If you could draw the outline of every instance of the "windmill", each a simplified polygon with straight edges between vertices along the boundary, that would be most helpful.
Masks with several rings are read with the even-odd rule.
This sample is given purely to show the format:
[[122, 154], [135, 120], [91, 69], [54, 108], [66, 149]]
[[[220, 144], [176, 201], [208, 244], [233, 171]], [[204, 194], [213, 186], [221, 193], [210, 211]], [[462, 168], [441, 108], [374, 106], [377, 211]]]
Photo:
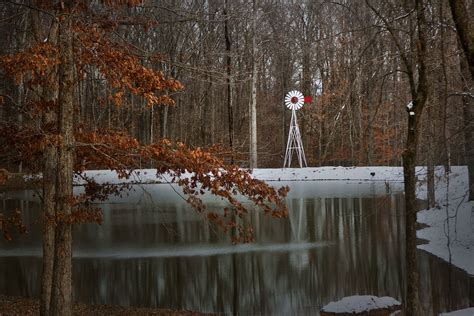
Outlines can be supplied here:
[[297, 157], [298, 161], [301, 168], [307, 166], [301, 135], [297, 121], [296, 115], [296, 111], [302, 108], [304, 103], [311, 102], [311, 97], [304, 97], [302, 93], [296, 90], [292, 90], [285, 97], [285, 103], [286, 107], [292, 111], [292, 113], [289, 131], [285, 156], [284, 163], [283, 167], [291, 167], [293, 153], [295, 150]]

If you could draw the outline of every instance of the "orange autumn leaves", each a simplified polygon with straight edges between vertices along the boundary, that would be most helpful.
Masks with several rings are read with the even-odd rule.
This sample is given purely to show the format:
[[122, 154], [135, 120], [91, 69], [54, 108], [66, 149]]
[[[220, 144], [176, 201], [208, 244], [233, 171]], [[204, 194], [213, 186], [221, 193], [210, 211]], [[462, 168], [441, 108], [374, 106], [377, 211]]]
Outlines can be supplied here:
[[[255, 207], [272, 216], [279, 217], [287, 216], [287, 209], [284, 200], [288, 188], [275, 189], [263, 182], [252, 178], [249, 173], [234, 166], [226, 165], [223, 159], [217, 158], [218, 149], [204, 150], [200, 148], [190, 148], [183, 144], [163, 140], [145, 146], [124, 132], [108, 129], [92, 129], [84, 123], [75, 125], [75, 142], [72, 149], [75, 156], [74, 173], [85, 181], [84, 193], [69, 199], [75, 210], [68, 218], [58, 217], [46, 219], [55, 223], [63, 221], [73, 223], [102, 221], [99, 210], [93, 203], [102, 201], [111, 195], [120, 195], [130, 189], [130, 183], [121, 185], [97, 183], [94, 179], [85, 177], [83, 171], [93, 169], [107, 169], [116, 171], [120, 178], [127, 178], [144, 163], [157, 169], [157, 175], [165, 173], [170, 174], [186, 195], [187, 202], [195, 208], [204, 219], [213, 223], [227, 232], [232, 232], [232, 241], [245, 242], [253, 240], [253, 230], [245, 221], [245, 215]], [[148, 106], [165, 104], [173, 106], [174, 102], [170, 95], [182, 89], [182, 84], [172, 78], [166, 78], [162, 72], [154, 69], [152, 65], [160, 62], [156, 56], [139, 56], [140, 50], [113, 37], [116, 24], [108, 20], [101, 21], [96, 15], [89, 19], [77, 18], [73, 27], [75, 72], [78, 81], [92, 75], [107, 84], [103, 94], [112, 104], [121, 105], [123, 95], [128, 93], [142, 97]], [[43, 171], [43, 153], [46, 148], [60, 147], [62, 140], [58, 130], [57, 121], [53, 120], [46, 124], [39, 119], [45, 113], [58, 115], [58, 97], [51, 98], [58, 86], [58, 66], [61, 61], [60, 52], [52, 42], [35, 43], [21, 52], [0, 57], [0, 66], [17, 84], [21, 83], [35, 95], [22, 105], [22, 110], [30, 118], [19, 124], [0, 121], [0, 154], [10, 157], [12, 164], [21, 163], [31, 174]], [[230, 206], [223, 210], [209, 210], [200, 198], [207, 191], [227, 201]], [[251, 201], [251, 207], [235, 197], [239, 194]], [[45, 94], [48, 89], [51, 93]]]
[[41, 86], [48, 89], [51, 85], [51, 79], [50, 74], [52, 69], [59, 64], [60, 61], [57, 48], [49, 43], [40, 43], [36, 45], [16, 54], [0, 56], [0, 64], [7, 75], [14, 79], [15, 84], [26, 83], [30, 89], [36, 86]]
[[[147, 106], [166, 104], [167, 105], [174, 105], [174, 100], [168, 95], [183, 88], [182, 84], [178, 81], [170, 78], [166, 78], [162, 72], [143, 65], [139, 57], [131, 53], [131, 47], [126, 48], [109, 40], [104, 30], [96, 25], [90, 25], [78, 22], [74, 27], [75, 47], [74, 45], [76, 69], [79, 77], [86, 76], [86, 69], [99, 72], [103, 79], [107, 81], [109, 88], [107, 99], [116, 105], [121, 105], [122, 97], [127, 91], [138, 96], [142, 96], [146, 101]], [[24, 51], [15, 54], [0, 56], [0, 67], [18, 84], [22, 82], [32, 89], [52, 89], [57, 79], [55, 69], [60, 62], [58, 48], [51, 44], [47, 42], [36, 44]]]
[[[287, 208], [284, 198], [288, 191], [287, 187], [276, 189], [261, 181], [253, 178], [248, 172], [237, 167], [226, 165], [222, 159], [216, 157], [217, 147], [209, 151], [199, 148], [190, 148], [182, 143], [172, 144], [167, 138], [153, 144], [142, 145], [134, 138], [113, 130], [103, 129], [85, 132], [78, 130], [75, 134], [75, 173], [85, 181], [85, 193], [70, 201], [76, 207], [71, 218], [57, 218], [56, 221], [68, 221], [72, 223], [92, 221], [101, 222], [100, 213], [92, 203], [102, 201], [111, 195], [120, 195], [129, 190], [134, 181], [121, 184], [99, 184], [92, 178], [85, 178], [81, 172], [90, 169], [107, 169], [116, 171], [120, 178], [129, 178], [144, 160], [157, 170], [157, 175], [165, 173], [170, 175], [173, 181], [179, 185], [185, 194], [187, 202], [199, 212], [204, 219], [213, 223], [227, 233], [234, 232], [231, 237], [233, 242], [248, 242], [253, 240], [253, 231], [244, 218], [252, 209], [256, 208], [273, 217], [287, 217]], [[28, 133], [12, 133], [9, 147], [18, 151], [17, 157], [21, 157], [30, 170], [41, 170], [41, 157], [44, 147], [49, 144], [40, 133], [30, 137], [25, 137]], [[201, 195], [210, 193], [227, 201], [229, 206], [223, 210], [208, 209], [201, 199]], [[253, 204], [249, 205], [243, 203], [236, 195], [242, 195]], [[56, 139], [55, 146], [61, 141]]]
[[[112, 131], [102, 130], [100, 131], [77, 134], [76, 139], [84, 145], [77, 149], [77, 170], [84, 170], [90, 168], [105, 168], [114, 170], [118, 173], [119, 177], [128, 178], [135, 166], [139, 165], [140, 161], [150, 161], [153, 167], [157, 169], [157, 175], [165, 173], [169, 174], [174, 182], [178, 184], [186, 195], [187, 202], [191, 205], [208, 220], [227, 232], [234, 230], [232, 237], [233, 242], [248, 242], [253, 240], [253, 230], [241, 220], [251, 210], [235, 196], [242, 195], [252, 202], [252, 208], [256, 206], [266, 214], [276, 217], [285, 217], [287, 213], [287, 207], [284, 198], [288, 191], [287, 186], [276, 190], [264, 182], [253, 178], [248, 172], [237, 167], [226, 165], [222, 159], [216, 158], [215, 152], [204, 150], [200, 148], [190, 148], [180, 142], [174, 145], [169, 141], [165, 139], [151, 145], [141, 145], [134, 138]], [[221, 211], [209, 210], [199, 197], [208, 192], [229, 202], [229, 207]], [[93, 147], [92, 151], [87, 147]]]
[[109, 98], [116, 106], [121, 104], [123, 94], [128, 90], [132, 94], [141, 96], [145, 98], [147, 106], [164, 104], [169, 105], [174, 105], [174, 100], [166, 93], [176, 92], [183, 88], [182, 84], [176, 80], [165, 77], [161, 71], [154, 70], [150, 67], [145, 67], [140, 59], [136, 55], [130, 54], [131, 47], [124, 47], [118, 44], [111, 42], [103, 33], [104, 31], [96, 25], [88, 25], [82, 24], [76, 26], [77, 37], [81, 48], [76, 48], [77, 63], [78, 71], [80, 75], [84, 73], [87, 66], [94, 65], [110, 85], [111, 91]]

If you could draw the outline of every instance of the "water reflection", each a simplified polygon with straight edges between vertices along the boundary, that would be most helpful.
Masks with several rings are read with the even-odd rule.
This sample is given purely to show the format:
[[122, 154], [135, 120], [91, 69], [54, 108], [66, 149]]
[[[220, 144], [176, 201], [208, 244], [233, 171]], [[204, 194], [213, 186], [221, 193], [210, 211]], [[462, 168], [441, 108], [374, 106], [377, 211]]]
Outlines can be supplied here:
[[[323, 305], [348, 295], [365, 294], [394, 297], [401, 301], [404, 293], [403, 248], [404, 232], [403, 199], [401, 194], [389, 194], [382, 197], [358, 197], [356, 193], [345, 197], [312, 197], [307, 193], [289, 198], [290, 216], [285, 220], [273, 219], [255, 212], [251, 217], [257, 243], [250, 245], [230, 246], [228, 238], [205, 224], [201, 218], [184, 203], [127, 203], [123, 200], [104, 204], [105, 223], [101, 226], [85, 225], [77, 228], [74, 237], [75, 256], [74, 265], [75, 299], [83, 302], [176, 308], [228, 314], [237, 313], [243, 315], [315, 315]], [[8, 244], [2, 242], [0, 252], [0, 294], [39, 296], [40, 257], [39, 229], [33, 228], [30, 234]], [[441, 311], [469, 306], [470, 284], [466, 274], [423, 252], [419, 252], [422, 283], [421, 291], [424, 315], [433, 315]], [[37, 203], [26, 200], [5, 200], [5, 207], [20, 206], [26, 219], [31, 222], [36, 220], [38, 209]]]

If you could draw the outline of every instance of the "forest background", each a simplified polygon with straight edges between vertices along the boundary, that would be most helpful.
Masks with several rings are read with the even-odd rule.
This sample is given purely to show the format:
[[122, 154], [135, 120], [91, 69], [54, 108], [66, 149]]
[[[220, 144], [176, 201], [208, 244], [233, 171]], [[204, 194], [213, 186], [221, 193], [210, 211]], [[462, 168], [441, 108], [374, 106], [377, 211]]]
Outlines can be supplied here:
[[[415, 54], [414, 40], [415, 28], [403, 1], [390, 1], [376, 4], [377, 14], [363, 1], [258, 1], [255, 9], [251, 1], [204, 1], [152, 1], [141, 6], [123, 8], [113, 38], [128, 45], [144, 64], [180, 81], [185, 88], [172, 94], [175, 105], [146, 106], [146, 100], [128, 93], [121, 95], [122, 106], [117, 107], [104, 80], [98, 71], [87, 69], [81, 78], [77, 78], [76, 95], [79, 111], [76, 116], [76, 124], [92, 128], [124, 129], [144, 143], [152, 143], [162, 138], [167, 138], [194, 146], [220, 145], [240, 153], [235, 162], [244, 167], [249, 165], [248, 155], [250, 147], [249, 119], [254, 96], [256, 102], [258, 167], [282, 167], [291, 112], [283, 104], [284, 95], [294, 88], [315, 100], [297, 113], [309, 166], [334, 165], [352, 166], [363, 165], [401, 165], [407, 123], [405, 107], [411, 100], [409, 83], [404, 71], [399, 49], [378, 14], [383, 14], [396, 31], [405, 52], [410, 57]], [[472, 100], [470, 77], [458, 39], [447, 1], [429, 0], [425, 11], [428, 25], [427, 65], [431, 87], [424, 117], [419, 164], [466, 164], [465, 145], [468, 139], [469, 105]], [[30, 10], [6, 3], [0, 13], [0, 54], [11, 54], [23, 50], [34, 42]], [[22, 112], [32, 97], [25, 85], [15, 85], [4, 77], [0, 87], [4, 102], [0, 109], [0, 121], [27, 120]], [[12, 157], [0, 157], [2, 166], [8, 166]]]
[[[394, 1], [243, 1], [53, 1], [4, 1], [0, 8], [0, 38], [4, 44], [0, 49], [2, 67], [0, 121], [2, 129], [0, 168], [22, 172], [43, 171], [44, 215], [55, 208], [55, 268], [65, 269], [58, 274], [69, 289], [53, 293], [53, 312], [61, 314], [61, 308], [70, 304], [58, 301], [63, 293], [70, 293], [71, 215], [75, 201], [72, 192], [72, 172], [103, 167], [117, 170], [124, 177], [128, 168], [157, 167], [158, 172], [196, 171], [195, 183], [181, 182], [193, 195], [198, 181], [226, 198], [236, 207], [237, 215], [243, 209], [232, 197], [232, 184], [238, 184], [241, 191], [253, 197], [256, 205], [263, 205], [262, 197], [278, 202], [278, 217], [285, 190], [277, 192], [231, 167], [223, 177], [217, 170], [221, 163], [199, 150], [191, 150], [182, 144], [206, 148], [240, 167], [280, 167], [283, 159], [290, 114], [283, 104], [284, 94], [296, 88], [315, 100], [297, 112], [309, 166], [334, 165], [352, 166], [369, 165], [404, 165], [407, 221], [407, 257], [408, 283], [408, 311], [417, 302], [409, 287], [416, 282], [416, 248], [415, 165], [428, 165], [428, 188], [434, 195], [434, 165], [469, 165], [472, 179], [473, 165], [472, 88], [473, 58], [472, 5], [462, 0]], [[86, 191], [85, 206], [100, 194], [113, 193], [106, 187], [97, 188], [92, 181]], [[190, 200], [198, 210], [202, 210], [202, 202]], [[222, 223], [227, 230], [236, 223]], [[451, 12], [459, 12], [454, 24]], [[56, 261], [60, 257], [68, 258], [69, 262]], [[218, 220], [218, 215], [210, 214], [210, 219]], [[430, 206], [435, 201], [429, 194]], [[209, 179], [211, 169], [215, 178]]]

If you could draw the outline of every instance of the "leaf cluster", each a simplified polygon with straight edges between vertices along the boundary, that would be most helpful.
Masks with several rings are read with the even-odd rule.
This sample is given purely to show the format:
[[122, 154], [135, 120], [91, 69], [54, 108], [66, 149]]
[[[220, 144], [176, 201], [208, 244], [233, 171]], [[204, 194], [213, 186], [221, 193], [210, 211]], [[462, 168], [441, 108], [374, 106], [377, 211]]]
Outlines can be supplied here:
[[[84, 181], [84, 193], [70, 199], [75, 210], [69, 218], [55, 217], [54, 222], [67, 221], [72, 223], [95, 222], [101, 223], [102, 219], [100, 212], [95, 203], [106, 200], [110, 195], [120, 196], [132, 188], [139, 180], [127, 181], [120, 183], [97, 183], [95, 179], [84, 176], [83, 171], [90, 169], [106, 169], [115, 171], [121, 179], [130, 179], [140, 167], [141, 161], [150, 161], [155, 168], [157, 178], [164, 174], [170, 176], [173, 182], [179, 185], [184, 192], [186, 201], [207, 220], [219, 227], [226, 233], [232, 233], [232, 242], [248, 242], [253, 240], [253, 230], [244, 223], [245, 218], [251, 209], [256, 208], [273, 217], [287, 217], [287, 208], [284, 198], [288, 191], [288, 187], [283, 187], [277, 190], [261, 180], [256, 179], [247, 171], [232, 165], [228, 165], [220, 158], [216, 157], [217, 148], [215, 147], [210, 151], [200, 148], [191, 148], [181, 143], [174, 144], [166, 139], [150, 145], [140, 144], [136, 139], [121, 132], [104, 129], [86, 132], [79, 129], [76, 133], [75, 158], [75, 174]], [[49, 134], [34, 133], [34, 129], [12, 132], [7, 139], [0, 137], [0, 141], [8, 141], [8, 148], [14, 148], [17, 152], [16, 156], [18, 161], [38, 172], [43, 167], [37, 164], [46, 146], [59, 146], [62, 138]], [[208, 192], [227, 201], [230, 206], [221, 211], [209, 210], [200, 198]], [[252, 204], [244, 203], [237, 196], [242, 196]]]

